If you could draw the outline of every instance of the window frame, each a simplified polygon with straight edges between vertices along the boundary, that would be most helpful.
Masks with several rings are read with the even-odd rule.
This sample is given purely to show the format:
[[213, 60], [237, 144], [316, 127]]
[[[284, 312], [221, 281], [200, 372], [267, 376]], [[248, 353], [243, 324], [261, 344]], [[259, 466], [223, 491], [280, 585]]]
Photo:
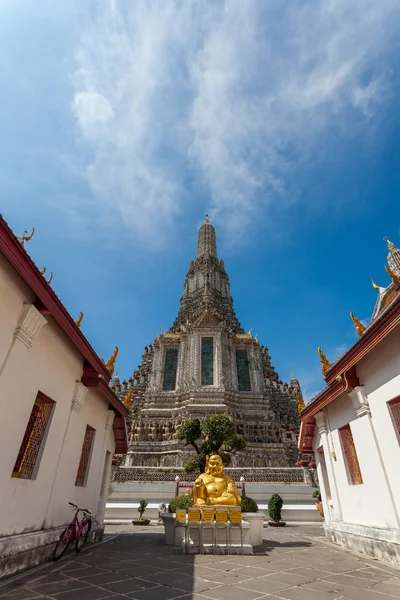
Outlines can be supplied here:
[[[163, 366], [161, 386], [161, 392], [172, 392], [176, 391], [177, 387], [178, 375], [179, 366], [180, 352], [180, 346], [164, 346]], [[174, 389], [165, 389], [164, 386], [166, 367], [167, 354], [169, 350], [173, 350], [177, 352], [176, 359], [175, 383]]]
[[[56, 404], [54, 400], [39, 390], [36, 395], [29, 417], [11, 475], [11, 477], [15, 479], [36, 480], [40, 466], [43, 454], [52, 420]], [[34, 458], [32, 466], [29, 473], [24, 473], [21, 468], [24, 463], [24, 459], [29, 447], [30, 439], [35, 430], [35, 426], [39, 423], [36, 418], [31, 431], [29, 435], [28, 433], [31, 419], [33, 415], [35, 407], [38, 405], [38, 400], [49, 407], [47, 418], [41, 438], [36, 450], [36, 455]], [[19, 471], [15, 469], [20, 458], [20, 461]], [[28, 435], [30, 437], [26, 439]]]
[[[75, 479], [75, 487], [86, 487], [90, 470], [90, 466], [92, 457], [95, 440], [96, 433], [96, 429], [88, 424], [86, 426], [80, 454], [78, 466]], [[88, 432], [93, 432], [91, 435], [91, 443], [89, 451], [87, 455], [87, 459], [86, 466], [83, 479], [78, 480], [80, 473], [82, 458], [83, 460], [86, 438]]]
[[[216, 381], [217, 371], [215, 362], [216, 354], [216, 339], [215, 335], [209, 334], [202, 334], [200, 337], [200, 384], [202, 388], [208, 388], [215, 387]], [[203, 383], [203, 339], [212, 340], [212, 383]]]
[[[253, 390], [252, 372], [250, 367], [251, 363], [249, 349], [246, 347], [236, 347], [234, 350], [235, 363], [237, 383], [237, 388], [240, 393], [251, 393]], [[248, 370], [249, 378], [250, 389], [246, 390], [241, 390], [240, 387], [238, 367], [237, 355], [238, 351], [241, 352], [245, 351], [247, 355]]]
[[[388, 401], [387, 404], [388, 410], [399, 445], [400, 445], [400, 395]], [[393, 407], [395, 407], [399, 411], [398, 415], [394, 414]]]
[[[363, 478], [354, 441], [350, 423], [338, 429], [342, 453], [343, 460], [345, 467], [349, 485], [363, 485]], [[353, 464], [350, 465], [349, 457], [350, 453], [345, 446], [345, 436], [347, 436], [347, 441], [351, 440], [351, 449], [353, 453], [352, 460]], [[356, 471], [354, 471], [354, 467], [356, 467]]]

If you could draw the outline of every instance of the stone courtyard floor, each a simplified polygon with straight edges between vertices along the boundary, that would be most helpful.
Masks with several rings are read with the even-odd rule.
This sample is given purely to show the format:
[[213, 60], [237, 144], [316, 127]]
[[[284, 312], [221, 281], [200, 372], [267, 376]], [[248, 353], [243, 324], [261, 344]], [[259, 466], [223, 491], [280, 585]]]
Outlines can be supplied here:
[[400, 570], [388, 565], [331, 545], [325, 540], [321, 526], [289, 525], [284, 529], [264, 528], [264, 545], [256, 549], [254, 556], [191, 556], [173, 555], [171, 548], [164, 546], [162, 527], [132, 528], [109, 526], [102, 543], [87, 548], [80, 554], [70, 553], [59, 562], [46, 564], [0, 582], [0, 599], [5, 600], [24, 600], [50, 598], [58, 600], [114, 600], [126, 598], [134, 600], [172, 600], [176, 598], [183, 600], [254, 600], [259, 598], [305, 600], [339, 598], [367, 600], [400, 598]]

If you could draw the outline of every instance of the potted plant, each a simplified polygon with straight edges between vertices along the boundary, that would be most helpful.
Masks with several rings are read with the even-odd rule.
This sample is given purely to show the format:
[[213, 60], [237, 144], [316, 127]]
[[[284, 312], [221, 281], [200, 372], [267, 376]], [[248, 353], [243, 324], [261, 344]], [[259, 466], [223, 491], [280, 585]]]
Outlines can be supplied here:
[[168, 506], [168, 512], [171, 513], [175, 513], [177, 509], [187, 510], [189, 507], [193, 505], [192, 497], [188, 495], [181, 495], [173, 498], [170, 502]]
[[268, 502], [268, 510], [270, 518], [268, 522], [269, 525], [275, 527], [282, 527], [287, 524], [281, 520], [281, 510], [283, 505], [283, 501], [280, 495], [274, 493], [270, 498]]
[[322, 518], [324, 518], [323, 506], [321, 497], [320, 492], [319, 490], [315, 490], [312, 495], [312, 496], [315, 500], [315, 505]]
[[259, 546], [263, 544], [263, 539], [264, 513], [260, 512], [257, 504], [255, 500], [246, 496], [242, 496], [241, 501], [241, 507], [243, 520], [249, 523], [250, 529], [250, 538], [252, 546]]
[[143, 514], [148, 504], [149, 503], [145, 500], [141, 500], [137, 509], [139, 513], [139, 519], [132, 520], [133, 525], [149, 525], [150, 523], [150, 519], [145, 519], [143, 518]]

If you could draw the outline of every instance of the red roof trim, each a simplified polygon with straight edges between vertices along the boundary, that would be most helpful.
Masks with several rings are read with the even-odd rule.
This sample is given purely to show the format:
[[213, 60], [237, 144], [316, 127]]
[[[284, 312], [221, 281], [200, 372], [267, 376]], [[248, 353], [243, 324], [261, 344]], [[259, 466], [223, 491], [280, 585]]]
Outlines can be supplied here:
[[86, 360], [109, 382], [111, 376], [105, 365], [98, 356], [61, 302], [40, 272], [31, 258], [27, 253], [5, 221], [0, 214], [0, 250], [22, 278], [47, 309]]
[[337, 377], [354, 365], [360, 360], [400, 323], [400, 294], [380, 317], [382, 318], [377, 317], [373, 324], [365, 332], [362, 336], [337, 362], [332, 365], [327, 373], [325, 378], [328, 385], [332, 383]]
[[[0, 251], [36, 296], [36, 304], [42, 312], [51, 315], [87, 362], [83, 369], [82, 383], [84, 383], [85, 375], [90, 371], [91, 377], [86, 379], [87, 387], [95, 387], [99, 392], [109, 403], [118, 415], [115, 420], [114, 432], [117, 446], [121, 452], [123, 448], [125, 453], [127, 449], [126, 431], [123, 417], [128, 417], [128, 411], [111, 390], [108, 385], [111, 375], [105, 365], [98, 356], [55, 293], [40, 272], [31, 258], [20, 243], [1, 215], [0, 216]], [[124, 431], [123, 437], [119, 430]], [[123, 424], [122, 429], [120, 425], [121, 420]]]

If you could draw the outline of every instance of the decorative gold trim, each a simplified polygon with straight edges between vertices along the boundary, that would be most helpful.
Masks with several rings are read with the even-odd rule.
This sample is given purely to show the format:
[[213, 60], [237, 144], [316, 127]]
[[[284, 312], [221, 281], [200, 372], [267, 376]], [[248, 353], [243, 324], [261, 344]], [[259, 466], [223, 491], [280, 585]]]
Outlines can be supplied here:
[[361, 336], [364, 332], [366, 328], [365, 327], [354, 314], [353, 312], [350, 312], [350, 316], [352, 320], [356, 330], [356, 332], [359, 338], [361, 337]]
[[106, 364], [107, 369], [110, 371], [111, 375], [114, 373], [114, 367], [116, 358], [118, 354], [119, 350], [118, 345], [117, 347], [116, 345], [115, 350]]
[[79, 317], [76, 321], [75, 323], [77, 327], [80, 327], [81, 324], [84, 316], [84, 314], [81, 310]]
[[322, 367], [321, 368], [322, 373], [324, 376], [329, 368], [330, 368], [331, 364], [327, 359], [323, 352], [322, 353], [321, 347], [318, 347], [318, 352], [320, 359]]

